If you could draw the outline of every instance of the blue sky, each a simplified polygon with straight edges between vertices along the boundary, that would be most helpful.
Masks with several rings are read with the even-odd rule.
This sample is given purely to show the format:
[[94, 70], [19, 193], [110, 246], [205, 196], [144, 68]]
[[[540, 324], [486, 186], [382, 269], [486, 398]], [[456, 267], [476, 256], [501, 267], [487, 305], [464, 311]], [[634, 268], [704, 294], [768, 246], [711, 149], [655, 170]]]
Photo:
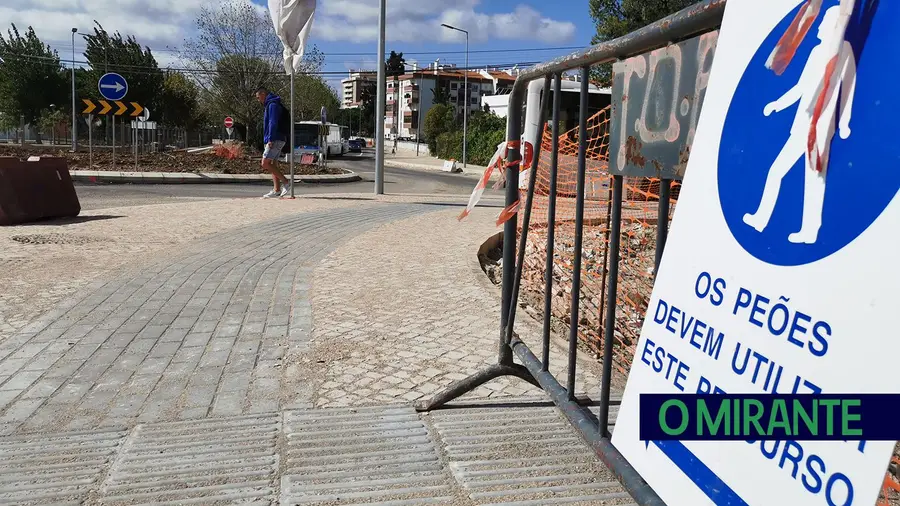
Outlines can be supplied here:
[[[403, 11], [404, 6], [412, 1], [388, 0], [388, 17], [387, 50], [403, 51], [408, 61], [415, 60], [424, 66], [438, 58], [444, 63], [465, 64], [463, 35], [440, 27], [441, 21], [470, 31], [470, 66], [522, 63], [544, 60], [570, 51], [570, 49], [556, 50], [521, 51], [534, 48], [581, 47], [588, 43], [593, 32], [593, 25], [587, 11], [587, 1], [545, 2], [513, 0], [457, 1], [451, 9], [446, 7], [450, 2], [438, 0], [415, 0], [420, 12]], [[347, 15], [341, 14], [364, 4], [377, 4], [375, 0], [333, 1], [321, 1], [311, 41], [327, 54], [327, 70], [338, 71], [351, 67], [374, 67], [377, 27], [377, 10], [374, 5], [371, 12]], [[362, 53], [345, 56], [339, 53]]]
[[[441, 28], [440, 23], [444, 22], [470, 30], [470, 66], [503, 65], [541, 61], [570, 52], [572, 49], [538, 50], [534, 48], [582, 47], [588, 44], [593, 33], [593, 24], [588, 14], [587, 1], [483, 0], [387, 0], [388, 10], [387, 50], [403, 51], [407, 59], [425, 65], [439, 58], [441, 62], [464, 65], [463, 35]], [[221, 0], [53, 0], [7, 0], [0, 7], [0, 19], [5, 20], [3, 31], [11, 21], [21, 28], [32, 24], [41, 38], [59, 50], [62, 58], [71, 58], [70, 30], [73, 26], [88, 32], [95, 18], [109, 30], [135, 35], [140, 43], [153, 48], [162, 66], [179, 66], [172, 52], [164, 48], [180, 47], [184, 40], [193, 36], [193, 23], [202, 7], [219, 5]], [[310, 42], [326, 53], [326, 72], [343, 72], [353, 68], [373, 68], [375, 63], [378, 13], [378, 0], [319, 0]], [[83, 41], [76, 40], [76, 59], [82, 60]], [[252, 0], [261, 10], [265, 10], [266, 0]], [[333, 84], [341, 77], [328, 76]]]

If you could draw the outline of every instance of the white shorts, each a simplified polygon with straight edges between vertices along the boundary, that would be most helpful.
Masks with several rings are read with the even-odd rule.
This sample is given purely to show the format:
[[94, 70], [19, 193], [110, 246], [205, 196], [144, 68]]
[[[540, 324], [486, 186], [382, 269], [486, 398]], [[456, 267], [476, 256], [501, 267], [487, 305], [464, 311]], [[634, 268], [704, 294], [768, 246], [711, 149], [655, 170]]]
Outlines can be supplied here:
[[271, 143], [266, 145], [263, 155], [263, 159], [268, 159], [275, 160], [280, 158], [282, 150], [285, 144], [285, 141], [271, 141]]

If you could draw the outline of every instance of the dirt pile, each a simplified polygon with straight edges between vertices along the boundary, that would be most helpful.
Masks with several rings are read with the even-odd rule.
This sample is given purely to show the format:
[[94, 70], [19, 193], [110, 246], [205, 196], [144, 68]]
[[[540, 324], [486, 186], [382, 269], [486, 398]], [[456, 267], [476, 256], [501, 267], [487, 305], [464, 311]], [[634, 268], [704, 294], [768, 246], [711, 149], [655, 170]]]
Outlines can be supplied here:
[[[71, 153], [64, 147], [48, 145], [30, 145], [25, 147], [9, 145], [0, 145], [0, 156], [12, 156], [24, 159], [30, 156], [50, 156], [67, 158], [69, 170], [133, 171], [146, 172], [201, 173], [236, 174], [257, 174], [261, 172], [258, 153], [247, 154], [238, 158], [230, 159], [219, 156], [211, 152], [191, 153], [184, 151], [176, 151], [139, 154], [137, 160], [137, 169], [135, 169], [135, 155], [126, 147], [124, 152], [117, 149], [114, 159], [111, 149], [95, 149], [93, 153], [93, 164], [90, 163], [91, 158], [88, 152], [82, 151]], [[303, 165], [296, 163], [294, 173], [303, 175], [322, 174], [342, 174], [343, 170], [331, 166], [326, 171], [314, 165]]]

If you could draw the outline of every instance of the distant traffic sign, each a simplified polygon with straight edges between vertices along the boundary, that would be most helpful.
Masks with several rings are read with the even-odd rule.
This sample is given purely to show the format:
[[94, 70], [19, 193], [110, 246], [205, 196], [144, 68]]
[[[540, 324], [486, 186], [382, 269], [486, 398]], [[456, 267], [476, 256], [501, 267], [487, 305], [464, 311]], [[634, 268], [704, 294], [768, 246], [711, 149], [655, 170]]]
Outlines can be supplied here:
[[227, 128], [232, 128], [234, 124], [233, 118], [229, 116], [226, 116], [224, 120], [224, 126]]
[[98, 81], [98, 89], [100, 93], [105, 99], [115, 101], [121, 100], [126, 96], [128, 89], [127, 81], [121, 75], [114, 73], [105, 73]]

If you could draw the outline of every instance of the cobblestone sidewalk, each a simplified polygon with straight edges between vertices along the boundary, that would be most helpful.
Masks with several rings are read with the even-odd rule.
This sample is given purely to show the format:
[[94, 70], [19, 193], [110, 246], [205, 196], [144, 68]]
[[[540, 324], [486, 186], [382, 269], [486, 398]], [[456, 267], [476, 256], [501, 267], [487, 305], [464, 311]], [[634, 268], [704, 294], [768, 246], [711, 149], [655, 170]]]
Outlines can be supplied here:
[[140, 269], [147, 262], [167, 250], [245, 225], [307, 211], [321, 210], [360, 205], [365, 202], [350, 200], [303, 199], [272, 201], [253, 199], [223, 199], [114, 208], [82, 212], [80, 217], [12, 227], [0, 227], [0, 341], [10, 336], [32, 320], [94, 281], [119, 271]]
[[[308, 275], [319, 261], [339, 243], [375, 225], [426, 211], [425, 206], [383, 205], [297, 214], [215, 235], [128, 274], [121, 273], [87, 287], [0, 343], [0, 434], [57, 430], [75, 430], [149, 422], [268, 412], [280, 408], [281, 360], [287, 350], [302, 351], [309, 336], [311, 314], [307, 300]], [[298, 388], [292, 401], [303, 402], [308, 393]]]
[[[313, 356], [305, 358], [309, 366], [321, 365], [323, 371], [315, 400], [316, 406], [328, 407], [408, 402], [427, 396], [497, 360], [499, 333], [499, 291], [485, 286], [486, 278], [475, 259], [479, 245], [498, 230], [494, 223], [496, 210], [476, 209], [465, 223], [456, 221], [459, 210], [443, 211], [387, 224], [350, 240], [330, 254], [314, 272], [312, 302], [314, 316]], [[502, 378], [478, 388], [468, 398], [482, 398], [540, 393], [537, 389], [516, 378]], [[532, 349], [538, 350], [540, 330], [525, 312], [520, 312], [516, 329]], [[577, 370], [577, 385], [582, 391], [600, 385], [591, 365], [584, 363]], [[565, 378], [565, 354], [556, 346], [551, 354], [551, 372]]]

